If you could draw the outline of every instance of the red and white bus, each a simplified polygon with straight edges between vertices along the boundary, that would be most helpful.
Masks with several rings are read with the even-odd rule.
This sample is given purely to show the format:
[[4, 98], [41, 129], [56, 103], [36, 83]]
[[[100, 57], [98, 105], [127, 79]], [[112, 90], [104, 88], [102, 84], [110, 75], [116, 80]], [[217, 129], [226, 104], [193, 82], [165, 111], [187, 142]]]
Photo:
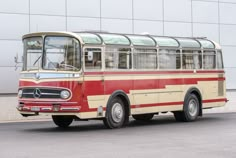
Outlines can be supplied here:
[[60, 127], [67, 127], [71, 124], [73, 120], [80, 120], [101, 119], [107, 128], [120, 128], [128, 122], [130, 116], [137, 120], [150, 120], [155, 115], [161, 112], [172, 112], [177, 121], [184, 121], [188, 122], [196, 120], [203, 113], [203, 109], [224, 106], [227, 100], [226, 97], [225, 74], [223, 67], [222, 53], [220, 45], [205, 38], [165, 37], [161, 36], [126, 34], [117, 34], [97, 32], [39, 32], [28, 34], [23, 36], [24, 49], [23, 62], [23, 69], [20, 74], [19, 89], [18, 93], [19, 101], [17, 108], [23, 116], [33, 116], [42, 114], [51, 116], [55, 124]]

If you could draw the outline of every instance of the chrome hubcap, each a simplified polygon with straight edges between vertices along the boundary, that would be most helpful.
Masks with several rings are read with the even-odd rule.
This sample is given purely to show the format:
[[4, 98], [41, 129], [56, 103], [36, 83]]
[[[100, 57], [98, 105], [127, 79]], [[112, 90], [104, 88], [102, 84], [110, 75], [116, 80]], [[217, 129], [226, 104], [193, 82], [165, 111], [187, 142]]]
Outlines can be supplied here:
[[197, 102], [196, 101], [192, 99], [191, 101], [190, 99], [189, 106], [189, 114], [194, 117], [195, 115], [196, 117], [198, 109]]
[[117, 123], [121, 122], [122, 119], [124, 114], [122, 107], [120, 103], [115, 103], [112, 108], [112, 112], [111, 110], [112, 114], [112, 117], [113, 121]]

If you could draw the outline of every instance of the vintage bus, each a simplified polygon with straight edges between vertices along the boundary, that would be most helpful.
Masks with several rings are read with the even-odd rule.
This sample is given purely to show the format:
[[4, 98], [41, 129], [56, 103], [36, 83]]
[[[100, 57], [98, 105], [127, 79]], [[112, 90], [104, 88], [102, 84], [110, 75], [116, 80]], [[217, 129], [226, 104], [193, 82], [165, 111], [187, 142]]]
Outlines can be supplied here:
[[23, 56], [23, 67], [20, 77], [18, 95], [19, 100], [17, 108], [20, 113], [25, 117], [43, 114], [52, 116], [52, 119], [57, 126], [62, 127], [67, 127], [71, 124], [73, 120], [85, 120], [96, 119], [103, 120], [105, 126], [109, 128], [119, 128], [128, 123], [130, 115], [137, 120], [142, 120], [146, 121], [151, 120], [153, 116], [161, 112], [172, 112], [176, 120], [188, 122], [194, 121], [203, 114], [203, 109], [224, 106], [227, 100], [226, 97], [225, 74], [223, 67], [222, 53], [220, 45], [212, 41], [205, 38], [194, 38], [155, 36], [150, 35], [120, 34], [100, 32], [38, 32], [24, 35], [23, 38], [24, 49]]

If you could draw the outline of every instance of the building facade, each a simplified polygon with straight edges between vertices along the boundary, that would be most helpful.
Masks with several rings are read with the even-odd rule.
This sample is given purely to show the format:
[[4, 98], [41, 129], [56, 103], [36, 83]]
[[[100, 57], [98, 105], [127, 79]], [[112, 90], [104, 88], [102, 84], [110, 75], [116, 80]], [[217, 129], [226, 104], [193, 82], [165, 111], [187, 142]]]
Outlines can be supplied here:
[[196, 37], [206, 37], [221, 44], [222, 48], [227, 80], [227, 89], [236, 89], [236, 64], [234, 64], [234, 57], [236, 57], [236, 40], [233, 38], [236, 37], [236, 0], [0, 0], [0, 49], [1, 47], [0, 70], [1, 74], [0, 81], [0, 94], [13, 93], [17, 92], [19, 73], [21, 68], [15, 69], [14, 56], [21, 57], [23, 51], [21, 38], [23, 34], [40, 31], [84, 31], [89, 30], [104, 31], [120, 33], [133, 33], [137, 34], [147, 32], [154, 35]]

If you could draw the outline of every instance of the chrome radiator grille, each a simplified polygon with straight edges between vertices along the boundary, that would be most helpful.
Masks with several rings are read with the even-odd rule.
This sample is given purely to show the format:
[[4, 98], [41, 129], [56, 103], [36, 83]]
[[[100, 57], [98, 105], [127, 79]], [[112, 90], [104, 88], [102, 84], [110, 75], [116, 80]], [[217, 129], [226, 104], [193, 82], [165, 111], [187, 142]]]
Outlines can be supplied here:
[[33, 98], [48, 99], [54, 99], [61, 98], [60, 95], [60, 94], [62, 90], [63, 89], [56, 89], [40, 88], [23, 88], [22, 91], [22, 98]]

